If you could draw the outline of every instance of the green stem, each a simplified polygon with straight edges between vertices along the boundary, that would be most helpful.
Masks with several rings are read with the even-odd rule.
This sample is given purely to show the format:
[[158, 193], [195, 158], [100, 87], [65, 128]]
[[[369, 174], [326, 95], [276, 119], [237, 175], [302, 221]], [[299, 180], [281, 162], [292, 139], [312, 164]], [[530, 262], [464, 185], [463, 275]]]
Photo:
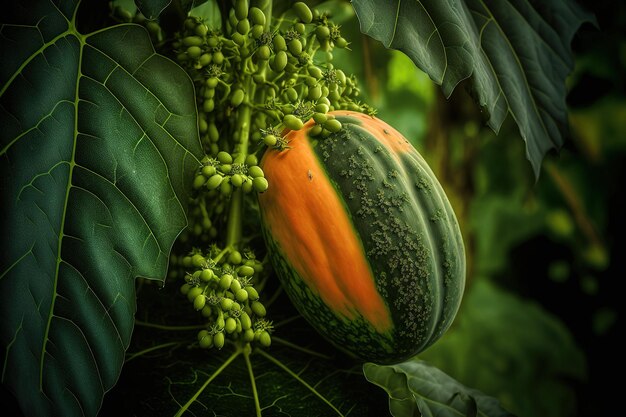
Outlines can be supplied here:
[[242, 349], [238, 349], [211, 375], [194, 395], [188, 400], [186, 404], [181, 407], [175, 415], [175, 417], [179, 417], [183, 415], [187, 410], [192, 403], [198, 398], [210, 383], [214, 379], [238, 356], [242, 353]]
[[249, 356], [250, 356], [249, 349], [248, 349], [243, 352], [252, 388], [255, 405], [256, 415], [257, 417], [261, 417], [261, 411], [260, 404], [253, 371], [251, 362]]
[[136, 358], [153, 351], [169, 347], [183, 344], [183, 342], [168, 342], [145, 349], [130, 355], [125, 361], [125, 363], [127, 363]]

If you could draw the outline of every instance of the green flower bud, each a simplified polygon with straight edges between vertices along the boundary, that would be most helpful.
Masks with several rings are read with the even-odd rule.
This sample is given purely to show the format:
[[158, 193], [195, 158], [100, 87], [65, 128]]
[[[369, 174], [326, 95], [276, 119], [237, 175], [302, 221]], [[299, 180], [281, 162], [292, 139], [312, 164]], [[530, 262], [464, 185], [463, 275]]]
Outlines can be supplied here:
[[252, 191], [253, 185], [253, 180], [249, 178], [247, 178], [242, 187], [243, 192], [245, 193], [249, 193]]
[[292, 39], [288, 44], [288, 49], [291, 54], [295, 56], [299, 56], [302, 52], [302, 44], [300, 40], [298, 39]]
[[219, 41], [219, 40], [217, 37], [213, 36], [207, 39], [207, 44], [210, 48], [214, 48], [218, 45]]
[[186, 283], [180, 287], [180, 291], [182, 295], [187, 295], [192, 287], [190, 284]]
[[331, 120], [328, 120], [323, 124], [324, 128], [333, 133], [340, 131], [342, 126], [339, 120], [333, 119], [329, 119]]
[[263, 140], [264, 144], [269, 147], [271, 147], [275, 146], [277, 142], [277, 138], [273, 135], [269, 134], [271, 135], [266, 135]]
[[208, 26], [205, 24], [201, 23], [196, 26], [194, 30], [195, 34], [201, 37], [205, 37], [207, 35], [208, 31]]
[[244, 91], [241, 89], [236, 89], [232, 94], [231, 92], [230, 101], [230, 102], [233, 107], [237, 107], [238, 106], [243, 102], [245, 95]]
[[198, 36], [189, 36], [182, 39], [183, 46], [184, 45], [188, 47], [194, 46], [198, 47], [202, 45], [204, 41], [202, 37]]
[[294, 103], [296, 102], [298, 98], [298, 94], [296, 90], [294, 88], [290, 87], [285, 92], [287, 98], [290, 102]]
[[204, 294], [200, 294], [193, 300], [194, 309], [198, 311], [203, 309], [205, 305], [206, 301], [206, 298]]
[[256, 54], [257, 58], [261, 60], [268, 60], [270, 57], [271, 52], [269, 46], [266, 45], [262, 45], [257, 49]]
[[217, 142], [219, 138], [219, 131], [218, 131], [216, 126], [215, 123], [209, 123], [208, 134], [211, 142]]
[[341, 37], [340, 37], [335, 40], [334, 41], [335, 46], [336, 46], [339, 48], [346, 48], [348, 44], [347, 40], [345, 38]]
[[253, 26], [252, 27], [251, 32], [250, 32], [253, 39], [260, 39], [264, 32], [264, 26], [262, 25], [255, 25]]
[[204, 266], [206, 262], [206, 260], [202, 255], [198, 254], [194, 254], [191, 259], [192, 260], [192, 264], [193, 266], [198, 268]]
[[200, 279], [204, 282], [208, 282], [212, 280], [215, 275], [211, 269], [205, 268], [207, 269], [203, 269], [200, 275]]
[[237, 31], [242, 35], [247, 35], [250, 30], [250, 24], [249, 19], [245, 18], [241, 20], [240, 20], [237, 25]]
[[286, 42], [283, 36], [279, 34], [278, 34], [273, 38], [273, 42], [274, 50], [277, 51], [286, 51], [287, 49]]
[[307, 70], [310, 75], [315, 78], [319, 80], [320, 79], [323, 77], [323, 73], [321, 69], [319, 67], [312, 65], [310, 66], [308, 66]]
[[259, 295], [256, 289], [255, 288], [251, 286], [248, 286], [244, 288], [248, 293], [248, 297], [251, 301], [255, 301], [259, 299]]
[[225, 342], [225, 338], [224, 333], [220, 332], [213, 336], [213, 343], [216, 348], [219, 349], [223, 348]]
[[247, 265], [241, 265], [237, 270], [238, 275], [248, 277], [253, 275], [254, 273], [254, 269], [251, 267]]
[[218, 161], [222, 164], [232, 164], [233, 160], [232, 156], [228, 153], [228, 152], [222, 151], [218, 153], [217, 156]]
[[254, 314], [260, 317], [265, 317], [266, 313], [266, 310], [264, 306], [261, 302], [257, 301], [253, 301], [250, 306]]
[[194, 302], [195, 298], [201, 294], [202, 294], [203, 290], [201, 287], [191, 287], [187, 293], [187, 297], [190, 302]]
[[318, 125], [314, 125], [309, 131], [309, 135], [315, 137], [315, 136], [319, 136], [322, 132], [323, 129], [322, 126]]
[[223, 181], [223, 177], [219, 174], [215, 174], [209, 178], [206, 183], [206, 185], [207, 189], [212, 190], [217, 189]]
[[273, 67], [274, 71], [278, 72], [282, 72], [285, 68], [288, 62], [288, 58], [286, 52], [281, 50], [282, 51], [277, 52], [274, 58], [273, 63]]
[[235, 250], [229, 254], [229, 256], [228, 260], [230, 264], [235, 265], [241, 264], [242, 260], [242, 256], [240, 252]]
[[211, 63], [212, 59], [212, 55], [208, 53], [203, 53], [198, 60], [198, 65], [201, 67], [203, 67]]
[[302, 35], [303, 34], [304, 34], [306, 29], [304, 24], [299, 22], [295, 24], [294, 23], [294, 27], [295, 31]]
[[249, 9], [248, 17], [253, 24], [258, 25], [265, 25], [266, 21], [266, 17], [262, 10], [256, 7], [253, 7]]
[[[243, 337], [244, 342], [252, 342], [254, 339], [254, 329], [253, 331], [250, 327], [243, 332]], [[242, 323], [242, 327], [243, 329], [243, 325]]]
[[225, 324], [224, 329], [226, 332], [226, 333], [230, 334], [234, 332], [236, 330], [237, 324], [234, 318], [230, 317], [225, 320]]
[[237, 279], [233, 279], [231, 282], [230, 289], [233, 293], [234, 294], [235, 294], [241, 289], [241, 285], [239, 281]]
[[208, 78], [205, 82], [206, 87], [209, 88], [213, 89], [217, 86], [218, 82], [218, 79], [215, 77], [210, 77], [212, 78]]
[[309, 87], [307, 98], [310, 100], [318, 100], [321, 96], [322, 95], [322, 91], [321, 86], [317, 85], [310, 88]]
[[223, 311], [228, 311], [232, 309], [234, 303], [232, 299], [228, 298], [222, 298], [220, 301], [220, 306]]
[[249, 168], [248, 173], [252, 178], [263, 177], [264, 177], [264, 173], [262, 169], [258, 166], [253, 166]]
[[229, 180], [226, 177], [225, 179], [220, 185], [220, 192], [223, 196], [227, 196], [231, 194], [232, 192], [232, 187]]
[[316, 37], [321, 41], [324, 40], [328, 39], [330, 36], [330, 31], [328, 27], [326, 26], [317, 26], [315, 30]]
[[255, 154], [251, 154], [246, 157], [245, 164], [250, 167], [258, 165], [258, 159]]
[[196, 46], [190, 46], [187, 50], [187, 55], [191, 58], [198, 58], [202, 54], [202, 50], [200, 47]]
[[[271, 338], [270, 334], [266, 331], [262, 331], [260, 335], [259, 336], [259, 343], [264, 347], [269, 347], [271, 344]], [[214, 339], [214, 342], [217, 348], [217, 344]], [[215, 335], [214, 338], [215, 340]]]
[[246, 0], [235, 0], [234, 8], [235, 16], [238, 20], [242, 20], [248, 16], [248, 1]]
[[197, 175], [194, 179], [193, 183], [193, 187], [194, 189], [198, 189], [202, 187], [205, 183], [207, 178], [202, 175]]
[[210, 305], [205, 305], [201, 312], [201, 315], [206, 318], [209, 318], [213, 315], [213, 311]]
[[207, 178], [208, 178], [212, 176], [216, 173], [216, 170], [214, 166], [209, 165], [203, 167], [201, 172], [203, 173], [201, 174]]
[[328, 113], [329, 109], [329, 107], [327, 104], [323, 103], [320, 103], [315, 106], [315, 110], [316, 112], [325, 114]]
[[295, 130], [299, 130], [303, 127], [303, 123], [300, 119], [293, 115], [289, 114], [290, 115], [286, 115], [283, 119], [283, 123], [288, 129]]
[[214, 100], [212, 99], [207, 99], [209, 100], [205, 100], [203, 104], [203, 111], [206, 111], [204, 112], [209, 113], [213, 111], [215, 106]]
[[311, 23], [312, 19], [313, 19], [313, 15], [309, 7], [303, 2], [296, 2], [292, 7], [294, 11], [300, 20], [305, 23]]
[[252, 184], [254, 189], [258, 192], [261, 193], [267, 190], [269, 185], [268, 182], [265, 178], [261, 177], [257, 177], [252, 180]]
[[236, 300], [242, 303], [246, 301], [248, 298], [248, 293], [245, 289], [241, 288], [235, 293], [235, 296]]
[[222, 64], [224, 60], [224, 56], [222, 52], [221, 51], [217, 51], [213, 53], [213, 63], [220, 65]]

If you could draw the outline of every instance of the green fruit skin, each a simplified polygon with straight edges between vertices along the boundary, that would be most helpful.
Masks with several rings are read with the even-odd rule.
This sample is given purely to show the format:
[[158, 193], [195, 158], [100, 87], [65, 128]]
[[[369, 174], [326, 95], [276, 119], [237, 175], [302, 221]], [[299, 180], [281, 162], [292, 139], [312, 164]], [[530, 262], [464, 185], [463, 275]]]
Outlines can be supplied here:
[[[301, 130], [290, 132], [286, 137], [295, 148], [300, 140], [306, 141], [324, 173], [310, 179], [307, 175], [310, 165], [299, 167], [295, 161], [286, 168], [285, 155], [267, 152], [260, 164], [272, 188], [259, 196], [263, 233], [274, 269], [291, 300], [305, 318], [325, 337], [339, 348], [365, 361], [390, 364], [400, 362], [416, 355], [438, 340], [451, 325], [460, 304], [465, 284], [465, 253], [459, 226], [451, 206], [440, 184], [424, 160], [408, 141], [394, 129], [378, 119], [356, 112], [330, 112], [342, 124], [342, 129], [322, 139], [309, 138], [308, 133], [314, 125], [312, 119]], [[280, 190], [297, 190], [298, 199], [308, 192], [317, 193], [319, 188], [306, 186], [322, 180], [328, 181], [352, 227], [347, 233], [354, 233], [362, 248], [362, 255], [371, 270], [371, 278], [388, 311], [392, 327], [379, 331], [358, 311], [350, 318], [335, 306], [326, 304], [311, 285], [324, 286], [314, 275], [304, 279], [294, 265], [302, 264], [302, 259], [289, 260], [285, 249], [289, 244], [285, 237], [295, 233], [307, 213], [299, 212], [293, 225], [284, 220], [291, 215], [284, 214], [278, 223], [270, 223], [269, 211], [274, 207], [289, 208], [294, 197], [286, 194], [282, 205]], [[351, 263], [338, 249], [327, 253], [327, 263]], [[333, 276], [334, 283], [344, 282], [343, 288], [350, 288], [353, 276]], [[326, 216], [320, 230], [335, 230]], [[308, 269], [316, 272], [317, 265], [312, 264]], [[290, 175], [283, 175], [284, 169], [289, 169]], [[294, 183], [286, 187], [284, 181]]]

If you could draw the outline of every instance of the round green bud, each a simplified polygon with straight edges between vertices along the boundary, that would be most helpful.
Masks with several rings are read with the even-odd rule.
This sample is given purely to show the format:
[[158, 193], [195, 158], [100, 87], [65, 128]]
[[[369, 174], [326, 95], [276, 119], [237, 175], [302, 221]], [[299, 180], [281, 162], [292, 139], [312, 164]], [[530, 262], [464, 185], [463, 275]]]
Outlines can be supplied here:
[[286, 42], [283, 36], [279, 34], [277, 34], [272, 40], [275, 52], [276, 51], [286, 51], [287, 49]]
[[204, 41], [202, 37], [198, 36], [189, 36], [182, 39], [183, 46], [184, 45], [188, 47], [194, 46], [198, 47], [202, 45]]
[[205, 118], [200, 115], [199, 114], [198, 124], [200, 133], [207, 133], [208, 129], [208, 125], [209, 126]]
[[230, 102], [233, 107], [237, 107], [238, 106], [243, 102], [245, 95], [244, 91], [241, 89], [236, 89], [232, 94], [231, 92], [230, 101]]
[[323, 77], [323, 73], [321, 69], [319, 67], [312, 65], [307, 67], [308, 74], [315, 78], [319, 80], [320, 79]]
[[234, 303], [232, 299], [224, 297], [220, 301], [220, 306], [223, 311], [228, 311], [232, 309]]
[[202, 50], [200, 47], [196, 46], [190, 46], [186, 51], [188, 56], [192, 58], [198, 58], [202, 54]]
[[322, 26], [322, 25], [316, 27], [315, 32], [316, 36], [320, 41], [328, 39], [330, 36], [330, 31], [328, 27], [326, 26]]
[[297, 16], [302, 22], [307, 23], [311, 23], [313, 16], [312, 12], [308, 6], [303, 2], [296, 2], [292, 7]]
[[[250, 327], [243, 332], [243, 337], [244, 342], [252, 342], [254, 339], [254, 329], [253, 331]], [[243, 324], [242, 327], [243, 329]]]
[[213, 336], [213, 343], [216, 348], [219, 349], [223, 348], [225, 342], [225, 338], [224, 333], [220, 332]]
[[258, 177], [253, 179], [252, 183], [253, 187], [257, 192], [261, 193], [267, 190], [269, 185], [267, 180], [262, 177]]
[[283, 123], [288, 129], [295, 130], [299, 130], [303, 127], [303, 123], [300, 119], [293, 115], [289, 114], [283, 118]]
[[229, 289], [233, 280], [233, 276], [229, 274], [225, 274], [220, 277], [219, 286], [222, 290], [226, 290]]
[[245, 164], [250, 167], [253, 166], [258, 165], [258, 159], [255, 154], [251, 154], [246, 157]]
[[192, 287], [190, 284], [186, 283], [180, 287], [180, 291], [182, 295], [187, 295]]
[[232, 170], [232, 165], [230, 164], [222, 164], [224, 165], [220, 165], [219, 170], [224, 173], [227, 174], [231, 172]]
[[277, 52], [274, 58], [273, 63], [273, 69], [277, 72], [282, 72], [285, 68], [288, 62], [288, 58], [286, 52], [281, 50], [281, 51]]
[[346, 48], [348, 44], [347, 40], [345, 38], [341, 37], [340, 37], [335, 40], [334, 41], [335, 46], [336, 46], [339, 48]]
[[315, 77], [309, 76], [308, 75], [305, 79], [305, 84], [309, 87], [313, 87], [318, 85], [318, 81]]
[[294, 23], [294, 27], [295, 31], [302, 35], [303, 34], [304, 34], [306, 29], [304, 24], [299, 22], [295, 24]]
[[245, 41], [245, 37], [241, 34], [238, 32], [234, 32], [231, 36], [231, 38], [236, 45], [240, 46], [240, 47], [244, 45]]
[[206, 262], [206, 260], [202, 255], [198, 254], [194, 254], [191, 259], [192, 260], [192, 264], [193, 266], [198, 268], [204, 266]]
[[203, 269], [200, 275], [200, 279], [204, 282], [208, 282], [212, 280], [215, 275], [214, 274], [212, 270], [208, 268], [204, 269]]
[[215, 36], [213, 36], [207, 39], [207, 44], [210, 48], [214, 48], [218, 45], [219, 41], [219, 39]]
[[300, 40], [298, 39], [292, 39], [288, 44], [288, 49], [291, 54], [295, 56], [299, 56], [302, 52], [302, 44]]
[[269, 134], [271, 135], [266, 135], [263, 140], [264, 144], [269, 147], [275, 146], [277, 142], [277, 138], [273, 135]]
[[233, 160], [232, 156], [227, 152], [223, 151], [220, 151], [217, 155], [217, 160], [222, 164], [232, 164]]
[[252, 191], [253, 187], [253, 180], [249, 178], [247, 178], [242, 187], [242, 189], [244, 192], [245, 193], [249, 193]]
[[235, 296], [236, 300], [242, 303], [246, 301], [248, 298], [248, 293], [245, 289], [241, 288], [235, 293]]
[[230, 183], [231, 182], [226, 179], [220, 184], [220, 192], [223, 196], [227, 196], [231, 194], [232, 192], [232, 187]]
[[219, 138], [219, 131], [218, 131], [216, 126], [215, 123], [210, 123], [209, 125], [208, 132], [209, 138], [211, 142], [217, 142]]
[[339, 84], [346, 86], [346, 77], [345, 73], [341, 70], [336, 70], [336, 75], [339, 82]]
[[324, 128], [333, 133], [340, 131], [342, 126], [339, 120], [333, 119], [331, 119], [326, 121], [323, 125]]
[[229, 334], [233, 333], [235, 331], [237, 327], [237, 323], [235, 319], [231, 317], [228, 317], [225, 321], [225, 323], [224, 330]]
[[257, 58], [261, 60], [267, 60], [270, 58], [271, 52], [269, 46], [265, 45], [262, 45], [257, 49], [256, 54]]
[[220, 185], [222, 182], [224, 177], [223, 177], [219, 174], [215, 174], [209, 178], [206, 183], [206, 185], [207, 189], [212, 190], [217, 189]]
[[319, 85], [315, 85], [317, 86], [310, 87], [308, 91], [307, 98], [310, 100], [317, 100], [321, 97], [322, 93], [322, 89]]
[[202, 23], [196, 26], [194, 30], [195, 34], [201, 37], [205, 37], [207, 35], [208, 31], [208, 27], [206, 24]]
[[213, 53], [213, 63], [220, 65], [222, 64], [224, 60], [224, 56], [222, 52], [221, 51], [217, 51]]
[[316, 123], [321, 124], [325, 123], [328, 119], [327, 115], [325, 113], [321, 113], [315, 112], [312, 117]]
[[219, 312], [218, 316], [216, 320], [216, 324], [217, 328], [222, 329], [225, 325], [225, 321], [224, 317], [223, 312], [219, 311]]
[[203, 290], [201, 287], [191, 287], [186, 295], [187, 295], [187, 297], [190, 302], [194, 302], [195, 298], [202, 294]]
[[212, 99], [207, 99], [209, 100], [205, 100], [203, 104], [203, 111], [206, 111], [204, 112], [209, 113], [213, 111], [215, 106], [214, 100]]
[[254, 269], [251, 267], [247, 265], [241, 265], [237, 270], [238, 275], [248, 277], [253, 275], [254, 273]]
[[193, 183], [193, 187], [194, 189], [198, 189], [202, 187], [205, 183], [207, 178], [202, 175], [197, 175], [194, 179]]
[[241, 325], [242, 330], [246, 330], [251, 328], [252, 324], [251, 319], [247, 312], [243, 311], [239, 318]]
[[216, 88], [216, 87], [218, 83], [218, 78], [214, 77], [209, 77], [205, 82], [206, 87], [212, 89]]
[[248, 17], [254, 25], [265, 25], [266, 21], [266, 17], [262, 10], [256, 7], [253, 7], [249, 9]]
[[250, 32], [253, 39], [260, 39], [264, 32], [264, 26], [262, 25], [255, 25], [253, 26], [252, 27], [251, 32]]
[[259, 295], [257, 291], [254, 287], [250, 286], [248, 286], [244, 288], [248, 293], [248, 298], [253, 301], [255, 301], [259, 299]]
[[202, 316], [206, 318], [210, 318], [213, 314], [213, 311], [210, 305], [205, 305], [201, 312]]
[[198, 311], [203, 309], [206, 303], [206, 298], [204, 294], [200, 294], [193, 300], [194, 309]]
[[215, 95], [215, 89], [207, 88], [204, 90], [203, 97], [206, 99], [210, 99], [214, 97]]
[[244, 178], [239, 174], [233, 174], [231, 177], [231, 181], [230, 181], [233, 186], [237, 188], [241, 187], [244, 181]]
[[233, 279], [230, 286], [230, 290], [235, 294], [241, 289], [241, 285], [239, 281], [237, 279]]
[[198, 62], [199, 66], [203, 67], [211, 63], [212, 59], [212, 55], [208, 53], [203, 53], [198, 60]]
[[207, 332], [203, 337], [198, 337], [199, 339], [199, 346], [204, 349], [212, 348], [213, 344], [213, 336], [211, 335]]
[[[330, 107], [331, 105], [330, 101], [326, 96], [328, 93], [326, 85], [325, 87], [324, 85], [323, 90], [326, 89], [326, 95], [324, 94], [324, 90], [322, 96], [318, 101], [318, 105], [320, 104], [324, 104], [328, 107], [328, 111], [330, 111]], [[320, 110], [316, 110], [316, 111], [321, 112]]]
[[187, 268], [191, 268], [192, 267], [191, 256], [184, 256], [182, 260], [182, 263], [183, 267]]
[[240, 252], [235, 250], [229, 254], [229, 256], [228, 260], [230, 264], [235, 265], [241, 264], [242, 260], [242, 256]]
[[249, 19], [245, 18], [241, 20], [240, 20], [237, 25], [237, 31], [242, 35], [247, 35], [250, 30], [250, 24]]
[[296, 102], [298, 98], [298, 94], [296, 90], [294, 88], [290, 87], [285, 92], [285, 94], [289, 102], [295, 103]]
[[320, 103], [315, 106], [315, 110], [316, 112], [325, 114], [328, 113], [329, 109], [329, 107], [327, 104], [323, 103]]
[[319, 136], [322, 132], [323, 129], [322, 126], [318, 125], [314, 125], [309, 131], [309, 135], [315, 137], [315, 136]]
[[207, 165], [209, 166], [204, 166], [202, 169], [202, 175], [208, 178], [214, 175], [215, 175], [216, 171], [215, 167], [211, 165]]
[[209, 335], [208, 331], [205, 329], [198, 331], [197, 337], [198, 341], [199, 341], [205, 337]]
[[234, 5], [234, 7], [235, 17], [239, 20], [246, 18], [248, 15], [248, 1], [246, 0], [235, 0]]
[[264, 173], [262, 169], [258, 166], [253, 166], [249, 168], [248, 173], [252, 178], [263, 177], [264, 177]]
[[[266, 331], [262, 331], [260, 335], [259, 336], [259, 343], [264, 347], [269, 347], [271, 344], [271, 338], [270, 334]], [[217, 348], [217, 344], [214, 339], [214, 342]], [[214, 338], [215, 340], [215, 335]]]
[[254, 314], [260, 317], [265, 317], [266, 313], [266, 310], [264, 306], [261, 302], [257, 301], [253, 301], [250, 306]]

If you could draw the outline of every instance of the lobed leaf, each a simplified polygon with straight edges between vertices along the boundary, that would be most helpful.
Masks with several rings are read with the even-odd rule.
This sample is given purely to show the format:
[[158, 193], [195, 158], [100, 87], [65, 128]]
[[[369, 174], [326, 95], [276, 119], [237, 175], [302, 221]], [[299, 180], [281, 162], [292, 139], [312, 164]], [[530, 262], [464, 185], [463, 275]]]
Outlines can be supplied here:
[[165, 277], [170, 249], [176, 236], [186, 225], [186, 205], [192, 177], [202, 152], [198, 136], [193, 86], [186, 73], [171, 61], [155, 53], [146, 30], [136, 25], [122, 25], [83, 35], [74, 26], [79, 2], [75, 1], [40, 1], [29, 5], [13, 4], [0, 29], [0, 126], [0, 184], [3, 213], [0, 229], [3, 241], [0, 263], [1, 314], [0, 341], [3, 351], [2, 381], [16, 396], [25, 415], [96, 416], [105, 392], [116, 383], [130, 341], [136, 304], [134, 278], [138, 276], [161, 280]]

